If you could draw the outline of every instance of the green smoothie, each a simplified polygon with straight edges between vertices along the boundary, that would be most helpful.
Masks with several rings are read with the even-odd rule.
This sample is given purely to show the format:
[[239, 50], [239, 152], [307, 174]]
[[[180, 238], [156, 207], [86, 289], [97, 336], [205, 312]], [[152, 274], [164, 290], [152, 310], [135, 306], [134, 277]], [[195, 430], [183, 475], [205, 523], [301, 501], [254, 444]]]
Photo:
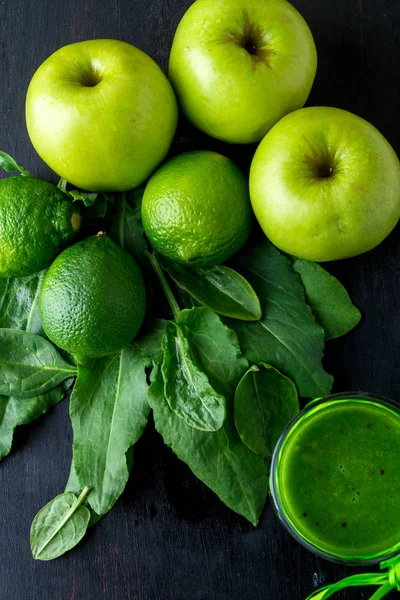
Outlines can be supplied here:
[[307, 410], [304, 415], [290, 430], [281, 446], [275, 469], [275, 501], [281, 514], [301, 538], [321, 551], [342, 559], [369, 559], [387, 555], [400, 548], [400, 416], [395, 409], [369, 400], [353, 399], [339, 399], [316, 405]]

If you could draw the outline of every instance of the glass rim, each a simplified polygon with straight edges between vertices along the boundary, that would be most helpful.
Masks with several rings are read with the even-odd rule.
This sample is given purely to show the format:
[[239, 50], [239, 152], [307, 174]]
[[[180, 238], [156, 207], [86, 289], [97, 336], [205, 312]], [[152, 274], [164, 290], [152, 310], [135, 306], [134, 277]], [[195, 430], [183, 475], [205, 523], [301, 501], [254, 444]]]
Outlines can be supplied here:
[[281, 504], [278, 480], [280, 454], [288, 435], [300, 420], [314, 408], [334, 400], [360, 400], [369, 401], [394, 410], [400, 415], [400, 404], [391, 399], [384, 396], [360, 391], [355, 392], [353, 391], [333, 394], [311, 400], [287, 425], [279, 438], [274, 450], [271, 461], [270, 478], [270, 493], [274, 509], [281, 523], [294, 539], [313, 554], [332, 562], [349, 565], [358, 566], [364, 566], [376, 564], [394, 557], [400, 553], [400, 538], [398, 547], [377, 555], [363, 557], [338, 555], [325, 550], [313, 544], [300, 534], [292, 523], [286, 512], [285, 507]]

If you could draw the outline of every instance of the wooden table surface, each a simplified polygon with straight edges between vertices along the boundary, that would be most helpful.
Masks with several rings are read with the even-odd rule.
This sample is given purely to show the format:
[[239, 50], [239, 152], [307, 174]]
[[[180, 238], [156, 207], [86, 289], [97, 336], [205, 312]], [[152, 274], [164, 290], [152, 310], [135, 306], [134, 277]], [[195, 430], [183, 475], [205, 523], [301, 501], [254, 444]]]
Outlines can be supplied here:
[[[268, 503], [257, 529], [229, 510], [179, 462], [150, 425], [137, 447], [135, 465], [127, 490], [107, 517], [88, 533], [83, 543], [62, 558], [49, 563], [33, 561], [29, 547], [29, 528], [35, 513], [62, 490], [69, 472], [72, 436], [66, 399], [38, 421], [17, 431], [13, 451], [0, 466], [0, 600], [302, 600], [320, 584], [334, 581], [358, 570], [328, 563], [303, 549], [282, 529]], [[25, 129], [24, 106], [27, 84], [38, 65], [60, 46], [85, 39], [106, 37], [124, 40], [141, 48], [166, 69], [174, 31], [190, 0], [5, 0], [0, 2], [0, 49], [1, 71], [0, 104], [0, 148], [11, 154], [35, 176], [56, 180], [32, 148]], [[318, 72], [308, 105], [334, 105], [352, 111], [372, 122], [400, 153], [400, 6], [398, 0], [292, 0], [312, 28], [319, 56]], [[351, 334], [327, 346], [325, 366], [335, 377], [335, 391], [362, 389], [400, 399], [398, 368], [400, 357], [400, 233], [399, 226], [380, 247], [364, 256], [328, 265], [329, 270], [343, 282], [363, 315], [362, 323]], [[246, 170], [254, 148], [230, 147], [207, 138], [184, 123], [179, 134], [192, 139], [192, 146], [216, 149], [235, 159]], [[369, 597], [367, 590], [342, 593], [341, 600]]]

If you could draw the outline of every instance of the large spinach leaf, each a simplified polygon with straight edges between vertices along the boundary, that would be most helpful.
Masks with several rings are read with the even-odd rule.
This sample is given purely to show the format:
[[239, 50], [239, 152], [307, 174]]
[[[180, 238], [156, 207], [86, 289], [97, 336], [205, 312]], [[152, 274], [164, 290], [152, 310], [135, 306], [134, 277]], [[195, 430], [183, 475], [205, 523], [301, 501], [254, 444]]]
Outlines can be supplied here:
[[213, 389], [206, 374], [200, 369], [193, 358], [188, 341], [185, 337], [180, 327], [172, 322], [168, 322], [166, 326], [162, 339], [163, 359], [161, 368], [164, 382], [164, 394], [172, 411], [179, 417], [185, 420], [188, 425], [204, 431], [216, 431], [222, 426], [225, 416], [225, 398]]
[[295, 257], [291, 257], [293, 268], [299, 276], [304, 287], [307, 301], [311, 308], [317, 322], [322, 326], [325, 331], [325, 337], [327, 340], [339, 337], [344, 335], [354, 328], [361, 319], [361, 315], [359, 311], [353, 304], [346, 290], [339, 281], [319, 265], [317, 263], [301, 259]]
[[86, 486], [92, 488], [87, 500], [95, 512], [100, 515], [107, 513], [124, 490], [129, 474], [126, 458], [127, 451], [140, 437], [147, 422], [150, 409], [147, 400], [147, 385], [144, 361], [139, 351], [133, 347], [128, 347], [115, 355], [97, 360], [90, 366], [79, 366], [78, 375], [71, 398], [70, 413], [74, 436], [73, 449], [73, 463], [77, 479], [82, 490]]
[[[143, 361], [143, 366], [148, 368], [152, 366], [153, 360], [161, 359], [161, 338], [165, 325], [165, 321], [154, 319], [149, 319], [144, 325], [141, 331], [140, 337], [136, 338], [131, 344], [135, 352], [139, 354]], [[140, 429], [144, 429], [145, 423], [147, 420], [150, 408], [145, 398], [145, 394], [142, 385], [138, 388], [141, 393], [137, 393], [135, 397], [135, 418], [138, 424], [138, 437], [140, 433]], [[72, 462], [69, 477], [66, 485], [65, 492], [70, 491], [77, 495], [81, 493], [81, 486], [76, 475], [73, 460]], [[103, 516], [96, 513], [86, 500], [86, 505], [90, 509], [91, 517], [90, 516], [89, 526], [96, 524]], [[131, 446], [126, 453], [126, 459], [128, 472], [130, 472], [133, 466], [133, 450], [134, 446]], [[137, 363], [141, 372], [140, 359]]]
[[12, 444], [14, 430], [19, 425], [27, 424], [36, 419], [49, 410], [53, 406], [63, 399], [66, 392], [72, 384], [72, 379], [70, 379], [48, 392], [40, 395], [27, 398], [18, 398], [6, 396], [0, 396], [0, 458], [2, 458], [10, 452]]
[[242, 354], [235, 332], [228, 328], [215, 313], [203, 306], [190, 309], [185, 309], [179, 313], [176, 322], [183, 330], [195, 355], [198, 365], [206, 374], [213, 388], [227, 399], [231, 398], [238, 382], [248, 367], [248, 361]]
[[221, 429], [215, 432], [204, 432], [189, 426], [170, 409], [164, 396], [161, 370], [156, 366], [152, 373], [152, 383], [149, 389], [149, 402], [153, 410], [155, 425], [165, 442], [182, 461], [186, 462], [195, 475], [214, 491], [228, 507], [247, 518], [250, 522], [256, 525], [266, 500], [268, 485], [267, 466], [264, 459], [251, 452], [241, 441], [232, 424], [230, 414]]
[[[42, 332], [38, 309], [38, 298], [45, 271], [34, 275], [22, 278], [0, 278], [0, 327], [26, 330], [36, 334]], [[26, 424], [36, 419], [44, 413], [55, 404], [62, 400], [67, 390], [72, 385], [72, 380], [67, 380], [49, 392], [25, 399], [4, 396], [0, 396], [0, 459], [10, 453], [15, 426]]]
[[310, 308], [306, 302], [304, 291], [297, 274], [293, 271], [291, 262], [277, 251], [268, 241], [249, 251], [240, 262], [246, 275], [259, 297], [263, 313], [260, 322], [246, 322], [229, 319], [228, 323], [237, 333], [242, 351], [251, 363], [256, 364], [263, 362], [270, 364], [292, 379], [296, 385], [299, 395], [305, 397], [313, 397], [330, 394], [333, 378], [325, 372], [321, 364], [324, 345], [324, 331], [315, 321]]
[[221, 322], [220, 318], [207, 308], [201, 307], [182, 311], [177, 318], [177, 322], [183, 329], [196, 355], [198, 365], [206, 374], [214, 389], [227, 398], [227, 415], [223, 427], [215, 432], [204, 432], [189, 426], [170, 409], [164, 395], [164, 387], [161, 370], [157, 365], [153, 371], [152, 376], [153, 381], [149, 391], [149, 401], [153, 409], [155, 423], [166, 444], [171, 447], [180, 459], [187, 463], [195, 475], [207, 485], [232, 509], [256, 524], [265, 502], [268, 487], [267, 466], [263, 459], [255, 455], [243, 445], [233, 425], [233, 392], [248, 366], [247, 360], [242, 356], [236, 334]]
[[80, 496], [76, 497], [72, 492], [66, 492], [56, 497], [41, 509], [34, 519], [31, 526], [30, 541], [32, 553], [34, 558], [40, 560], [51, 560], [60, 556], [71, 549], [78, 544], [85, 534], [89, 523], [90, 515], [90, 511], [82, 504], [87, 496], [89, 489], [85, 488]]
[[163, 258], [159, 257], [160, 263], [179, 286], [189, 293], [199, 302], [219, 314], [237, 319], [253, 321], [261, 318], [261, 309], [259, 300], [255, 292], [247, 280], [237, 272], [223, 265], [218, 265], [210, 269], [194, 268], [188, 268]]
[[265, 457], [271, 457], [275, 446], [284, 429], [290, 421], [299, 411], [299, 403], [296, 388], [292, 381], [267, 364], [260, 364], [259, 366], [253, 365], [247, 372], [239, 383], [235, 393], [234, 406], [234, 417], [237, 430], [244, 444], [255, 453]]
[[0, 394], [25, 398], [48, 392], [64, 380], [76, 375], [76, 368], [65, 362], [52, 344], [40, 336], [23, 330], [7, 329], [0, 329]]

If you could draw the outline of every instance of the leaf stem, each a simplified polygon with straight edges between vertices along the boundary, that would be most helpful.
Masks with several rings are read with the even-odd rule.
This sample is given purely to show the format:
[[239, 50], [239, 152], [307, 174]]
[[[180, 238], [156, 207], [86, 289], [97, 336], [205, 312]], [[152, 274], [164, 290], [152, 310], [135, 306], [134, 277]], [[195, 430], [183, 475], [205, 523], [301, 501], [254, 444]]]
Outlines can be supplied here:
[[120, 205], [119, 224], [119, 241], [122, 248], [125, 248], [125, 236], [124, 225], [125, 221], [126, 205], [126, 194], [124, 191], [121, 195]]
[[90, 490], [90, 487], [86, 486], [85, 486], [82, 491], [80, 495], [77, 500], [75, 507], [76, 508], [82, 504], [86, 498]]
[[176, 319], [181, 311], [177, 302], [169, 285], [154, 251], [151, 253], [146, 251], [145, 254], [149, 259], [152, 267], [158, 279], [168, 301], [175, 319]]
[[61, 178], [58, 183], [57, 186], [61, 191], [66, 192], [67, 185], [68, 183], [66, 179]]

